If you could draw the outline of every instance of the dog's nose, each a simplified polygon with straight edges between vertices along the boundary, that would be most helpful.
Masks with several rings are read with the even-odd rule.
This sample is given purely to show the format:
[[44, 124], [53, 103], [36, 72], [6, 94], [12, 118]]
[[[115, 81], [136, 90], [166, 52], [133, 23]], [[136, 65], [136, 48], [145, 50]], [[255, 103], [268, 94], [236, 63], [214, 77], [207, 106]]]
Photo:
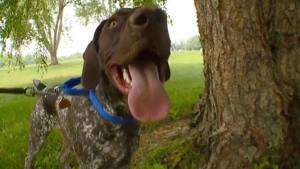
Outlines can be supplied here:
[[153, 9], [145, 8], [141, 8], [139, 9], [133, 13], [134, 14], [130, 17], [130, 21], [132, 25], [136, 27], [143, 28], [147, 27], [149, 24], [150, 23], [163, 24], [167, 22], [167, 17], [165, 13], [160, 9]]

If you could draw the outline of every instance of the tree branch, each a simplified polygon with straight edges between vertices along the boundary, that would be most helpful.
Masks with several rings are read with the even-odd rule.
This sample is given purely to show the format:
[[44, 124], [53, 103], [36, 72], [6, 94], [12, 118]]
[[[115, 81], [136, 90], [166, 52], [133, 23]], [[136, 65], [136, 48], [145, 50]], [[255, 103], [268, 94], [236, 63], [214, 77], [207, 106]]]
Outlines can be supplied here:
[[60, 17], [61, 16], [60, 18], [59, 27], [57, 39], [55, 46], [55, 48], [57, 51], [60, 40], [62, 31], [63, 23], [63, 9], [62, 9], [61, 13]]
[[52, 35], [51, 31], [51, 27], [47, 27], [48, 33], [49, 38], [47, 39], [49, 39], [47, 44], [44, 44], [49, 53], [51, 53], [53, 45]]
[[67, 1], [63, 6], [64, 9], [70, 2], [71, 4], [71, 1]]
[[60, 19], [62, 14], [61, 13], [63, 10], [63, 5], [64, 1], [63, 3], [64, 0], [59, 0], [59, 4], [58, 13], [56, 20], [54, 32], [53, 43], [53, 51], [56, 51], [57, 49], [56, 45], [57, 43], [57, 39], [59, 32], [59, 27]]

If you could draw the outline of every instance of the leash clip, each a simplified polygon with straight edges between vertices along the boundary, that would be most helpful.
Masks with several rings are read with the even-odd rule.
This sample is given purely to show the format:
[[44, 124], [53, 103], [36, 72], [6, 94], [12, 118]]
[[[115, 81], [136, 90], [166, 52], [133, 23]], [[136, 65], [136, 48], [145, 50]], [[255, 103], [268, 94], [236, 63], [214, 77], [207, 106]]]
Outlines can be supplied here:
[[31, 97], [35, 96], [36, 93], [33, 87], [25, 87], [24, 90], [24, 95], [30, 97]]
[[57, 94], [55, 95], [59, 95], [60, 91], [59, 86], [55, 86], [57, 87], [54, 87], [54, 92]]

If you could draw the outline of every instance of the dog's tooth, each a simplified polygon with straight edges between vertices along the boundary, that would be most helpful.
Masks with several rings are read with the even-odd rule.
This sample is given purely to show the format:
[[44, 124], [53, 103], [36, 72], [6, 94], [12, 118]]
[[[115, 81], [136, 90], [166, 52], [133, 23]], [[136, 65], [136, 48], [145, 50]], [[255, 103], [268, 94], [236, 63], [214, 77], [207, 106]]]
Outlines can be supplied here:
[[131, 81], [128, 74], [128, 70], [124, 68], [123, 71], [123, 77], [125, 81], [129, 84], [131, 84]]

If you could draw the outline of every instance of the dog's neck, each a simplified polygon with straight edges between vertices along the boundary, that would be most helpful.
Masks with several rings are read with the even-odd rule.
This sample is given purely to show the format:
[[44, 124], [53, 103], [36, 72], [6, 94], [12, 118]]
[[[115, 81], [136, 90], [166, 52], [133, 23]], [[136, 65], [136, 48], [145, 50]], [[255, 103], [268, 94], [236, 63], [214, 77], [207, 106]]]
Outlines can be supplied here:
[[127, 102], [127, 98], [118, 91], [112, 84], [105, 80], [100, 80], [100, 81], [96, 88], [95, 92], [97, 100], [99, 101], [103, 108], [103, 109], [107, 111], [110, 115], [118, 117], [131, 117], [131, 114], [129, 110]]

